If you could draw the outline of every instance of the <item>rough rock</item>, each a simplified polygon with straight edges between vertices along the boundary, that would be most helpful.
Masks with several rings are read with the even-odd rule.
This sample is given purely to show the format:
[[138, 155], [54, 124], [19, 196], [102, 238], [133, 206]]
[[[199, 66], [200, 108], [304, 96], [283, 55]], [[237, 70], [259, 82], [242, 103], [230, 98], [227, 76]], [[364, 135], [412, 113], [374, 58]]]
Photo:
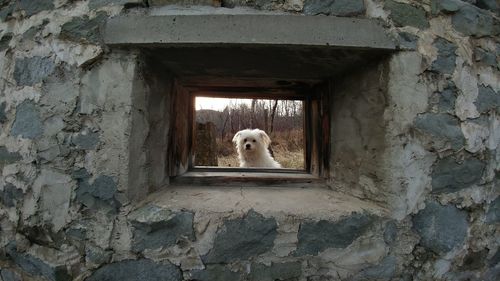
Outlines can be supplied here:
[[144, 281], [181, 281], [182, 277], [180, 269], [169, 263], [156, 263], [147, 259], [141, 259], [139, 260], [126, 260], [106, 265], [100, 268], [91, 275], [86, 281], [135, 281], [139, 280]]
[[305, 14], [314, 15], [321, 14], [339, 16], [349, 16], [360, 15], [365, 12], [364, 0], [305, 0], [303, 9]]
[[16, 59], [15, 63], [14, 76], [18, 86], [31, 86], [35, 84], [40, 82], [54, 72], [55, 66], [52, 58], [48, 57], [35, 56], [33, 57]]
[[9, 48], [9, 44], [13, 36], [12, 33], [8, 33], [4, 35], [0, 38], [0, 52], [1, 52]]
[[466, 238], [468, 226], [467, 219], [467, 213], [451, 205], [443, 206], [436, 202], [428, 201], [426, 203], [426, 207], [413, 217], [413, 228], [421, 237], [420, 243], [426, 248], [439, 254], [443, 254], [463, 244]]
[[431, 66], [431, 71], [439, 72], [446, 74], [452, 74], [455, 68], [456, 62], [456, 57], [455, 51], [457, 50], [457, 46], [453, 43], [442, 38], [437, 38], [433, 44], [433, 45], [438, 51], [438, 55], [436, 59]]
[[107, 18], [107, 14], [104, 12], [99, 12], [94, 18], [90, 19], [86, 16], [80, 17], [75, 18], [68, 22], [62, 25], [61, 30], [59, 37], [62, 39], [84, 43], [89, 43], [96, 44], [100, 42], [100, 29], [102, 25], [103, 25]]
[[4, 281], [22, 281], [21, 276], [18, 275], [18, 274], [11, 270], [4, 268], [5, 269], [0, 269], [0, 279]]
[[17, 152], [9, 152], [5, 146], [0, 146], [0, 167], [4, 166], [5, 165], [14, 163], [22, 159], [22, 156]]
[[99, 134], [97, 133], [84, 131], [80, 133], [79, 133], [72, 137], [72, 143], [78, 147], [79, 149], [90, 150], [94, 149], [98, 143], [99, 141]]
[[33, 139], [38, 137], [42, 135], [43, 131], [43, 124], [40, 115], [38, 106], [33, 103], [33, 102], [28, 100], [24, 102], [17, 106], [16, 111], [16, 117], [11, 129], [11, 134], [15, 136], [20, 136], [24, 138]]
[[30, 16], [45, 10], [50, 10], [54, 8], [53, 0], [35, 0], [37, 1], [29, 0], [19, 0], [17, 3], [19, 9], [24, 10], [27, 16]]
[[390, 18], [392, 19], [396, 26], [411, 26], [416, 27], [421, 29], [425, 29], [429, 27], [429, 23], [426, 17], [426, 13], [422, 8], [413, 6], [408, 4], [400, 3], [391, 0], [385, 1], [385, 8], [390, 11]]
[[399, 40], [400, 48], [410, 50], [414, 50], [417, 48], [418, 36], [414, 35], [410, 33], [405, 32], [401, 32], [400, 34], [399, 32]]
[[2, 21], [6, 21], [12, 14], [15, 8], [15, 2], [11, 2], [5, 1], [0, 3], [1, 4], [0, 9], [0, 20]]
[[251, 209], [244, 217], [225, 221], [223, 226], [217, 232], [213, 247], [208, 254], [202, 257], [203, 261], [208, 264], [215, 263], [225, 263], [232, 262], [236, 260], [245, 260], [266, 252], [272, 249], [277, 233], [277, 224], [274, 218], [265, 218]]
[[248, 275], [247, 280], [252, 281], [264, 281], [287, 280], [297, 280], [301, 277], [302, 271], [302, 267], [300, 262], [286, 262], [284, 263], [273, 263], [269, 266], [262, 264], [256, 263], [252, 264], [249, 276]]
[[443, 91], [439, 93], [439, 96], [438, 109], [440, 113], [447, 113], [451, 114], [453, 113], [455, 109], [455, 105], [457, 94], [457, 90], [453, 85], [452, 87], [448, 87], [443, 90]]
[[89, 8], [92, 10], [100, 8], [105, 6], [114, 5], [122, 6], [123, 5], [128, 6], [126, 5], [133, 6], [139, 6], [144, 4], [144, 0], [90, 0], [89, 3]]
[[0, 103], [0, 124], [5, 123], [3, 122], [7, 121], [7, 118], [5, 110], [6, 106], [6, 103]]
[[493, 109], [500, 113], [500, 93], [496, 93], [491, 87], [487, 87], [480, 85], [478, 88], [478, 96], [475, 103], [477, 109], [480, 113], [484, 113], [488, 111]]
[[415, 121], [415, 127], [420, 130], [434, 137], [440, 138], [450, 143], [452, 148], [457, 150], [464, 146], [465, 142], [465, 139], [461, 130], [460, 125], [458, 120], [450, 115], [446, 114], [425, 113], [425, 114], [418, 115]]
[[315, 222], [306, 222], [301, 224], [298, 234], [298, 245], [295, 254], [296, 256], [307, 255], [316, 255], [326, 249], [331, 248], [344, 248], [350, 245], [354, 240], [360, 236], [373, 224], [375, 217], [363, 213], [363, 214], [356, 213], [337, 222], [322, 220]]
[[480, 8], [489, 10], [493, 12], [498, 12], [499, 8], [499, 4], [497, 0], [477, 0], [475, 5]]
[[385, 243], [389, 245], [393, 244], [397, 237], [398, 232], [397, 227], [396, 221], [390, 220], [392, 221], [387, 222], [383, 235]]
[[76, 192], [76, 200], [89, 208], [111, 208], [110, 211], [116, 211], [120, 207], [120, 203], [116, 200], [115, 195], [117, 191], [117, 186], [115, 181], [112, 177], [105, 175], [100, 175], [90, 184], [90, 176], [86, 170], [82, 169], [73, 173], [72, 177], [77, 180], [78, 184]]
[[394, 256], [387, 256], [378, 264], [367, 268], [362, 270], [353, 280], [390, 280], [394, 277], [396, 270], [397, 262], [397, 258]]
[[436, 14], [442, 11], [444, 12], [448, 12], [449, 13], [458, 11], [461, 7], [465, 5], [466, 4], [462, 1], [458, 0], [432, 0], [431, 3], [431, 10], [433, 14]]
[[6, 252], [14, 262], [22, 269], [29, 274], [35, 276], [41, 276], [51, 281], [67, 281], [72, 280], [64, 264], [51, 264], [50, 262], [44, 261], [39, 258], [34, 256], [29, 253], [22, 253], [18, 252], [14, 243], [10, 243], [7, 247]]
[[205, 270], [193, 270], [189, 272], [190, 279], [187, 280], [208, 281], [216, 280], [219, 281], [239, 281], [243, 278], [241, 273], [230, 270], [228, 267], [222, 264], [211, 264], [206, 266]]
[[[485, 221], [487, 224], [496, 223], [500, 222], [500, 196], [493, 201], [489, 204], [488, 211], [486, 212]], [[497, 254], [499, 254], [500, 256], [500, 249]]]
[[134, 251], [139, 252], [148, 249], [158, 249], [164, 247], [169, 247], [175, 245], [180, 239], [185, 238], [190, 240], [194, 240], [193, 220], [194, 214], [190, 212], [179, 211], [175, 212], [153, 205], [147, 205], [129, 214], [129, 219], [133, 227], [133, 238], [132, 247]]
[[474, 59], [485, 64], [493, 67], [497, 67], [497, 63], [496, 54], [492, 52], [490, 52], [481, 48], [475, 48], [474, 51]]
[[471, 157], [466, 158], [460, 165], [452, 156], [445, 158], [438, 161], [431, 175], [432, 179], [432, 193], [443, 193], [454, 192], [471, 186], [479, 183], [486, 165], [483, 161], [478, 160], [477, 158]]
[[13, 185], [9, 183], [8, 183], [4, 186], [3, 191], [0, 191], [0, 203], [7, 207], [14, 207], [16, 202], [21, 199], [22, 199], [24, 194], [22, 190], [17, 188]]
[[498, 34], [499, 30], [499, 26], [497, 21], [495, 21], [493, 17], [482, 10], [475, 7], [469, 5], [465, 5], [458, 10], [452, 17], [452, 24], [455, 29], [460, 32], [467, 36], [481, 37], [485, 36], [489, 36]]

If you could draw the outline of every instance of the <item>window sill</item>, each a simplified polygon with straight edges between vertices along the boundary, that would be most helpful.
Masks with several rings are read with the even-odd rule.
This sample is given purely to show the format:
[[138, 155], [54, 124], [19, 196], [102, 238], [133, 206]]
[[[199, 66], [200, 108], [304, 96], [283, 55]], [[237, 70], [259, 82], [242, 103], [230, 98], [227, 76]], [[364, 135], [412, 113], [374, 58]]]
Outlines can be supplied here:
[[305, 187], [316, 186], [325, 184], [325, 180], [310, 174], [304, 171], [281, 169], [241, 169], [239, 168], [227, 169], [196, 168], [191, 171], [187, 172], [180, 176], [174, 177], [171, 182], [174, 185], [192, 185], [215, 186], [294, 186]]
[[151, 195], [144, 201], [138, 204], [135, 208], [149, 204], [153, 204], [161, 208], [172, 210], [187, 210], [197, 213], [217, 213], [223, 216], [228, 214], [245, 213], [251, 209], [268, 216], [290, 216], [307, 219], [335, 219], [355, 213], [367, 212], [382, 217], [388, 215], [388, 210], [377, 204], [323, 187], [298, 188], [294, 187], [251, 187], [239, 188], [224, 186], [214, 186], [210, 187], [178, 185], [179, 186], [167, 186]]

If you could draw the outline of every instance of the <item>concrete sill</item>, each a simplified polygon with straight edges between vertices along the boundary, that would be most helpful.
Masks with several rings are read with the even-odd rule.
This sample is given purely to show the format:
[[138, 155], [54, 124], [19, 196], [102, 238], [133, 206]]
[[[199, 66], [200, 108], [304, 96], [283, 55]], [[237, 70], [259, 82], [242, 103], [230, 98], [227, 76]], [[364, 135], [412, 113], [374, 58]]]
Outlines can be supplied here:
[[188, 210], [200, 214], [216, 213], [223, 217], [229, 214], [242, 214], [247, 212], [251, 209], [266, 216], [303, 218], [317, 220], [322, 219], [337, 220], [341, 217], [350, 215], [354, 213], [369, 213], [382, 217], [387, 215], [388, 211], [381, 206], [372, 202], [360, 199], [323, 187], [298, 188], [294, 187], [225, 187], [219, 186], [215, 187], [185, 186], [166, 186], [161, 190], [152, 194], [136, 207], [151, 204], [170, 210]]

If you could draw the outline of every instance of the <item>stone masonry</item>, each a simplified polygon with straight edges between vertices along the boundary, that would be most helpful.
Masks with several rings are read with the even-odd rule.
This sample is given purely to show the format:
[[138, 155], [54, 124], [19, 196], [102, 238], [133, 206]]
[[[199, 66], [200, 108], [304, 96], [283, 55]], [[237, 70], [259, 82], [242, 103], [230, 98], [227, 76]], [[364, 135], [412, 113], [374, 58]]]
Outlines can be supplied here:
[[[259, 281], [396, 280], [500, 280], [500, 6], [496, 0], [268, 0], [0, 0], [0, 281], [125, 280]], [[176, 11], [213, 13], [292, 14], [320, 17], [342, 17], [377, 20], [395, 42], [397, 50], [382, 64], [367, 70], [361, 65], [340, 82], [342, 102], [334, 104], [343, 123], [337, 127], [353, 138], [344, 148], [330, 163], [333, 171], [325, 186], [305, 186], [301, 188], [179, 187], [149, 188], [147, 184], [157, 180], [147, 179], [148, 160], [141, 150], [147, 150], [147, 136], [155, 133], [145, 117], [154, 108], [132, 94], [137, 89], [147, 90], [155, 87], [139, 74], [144, 64], [137, 49], [112, 48], [103, 42], [102, 28], [108, 19], [122, 15], [171, 14]], [[348, 118], [361, 111], [377, 115], [354, 121]], [[372, 87], [366, 81], [383, 80], [384, 87]], [[386, 129], [382, 134], [376, 131], [378, 124]], [[356, 91], [361, 95], [349, 99]], [[348, 151], [356, 145], [362, 149]]]

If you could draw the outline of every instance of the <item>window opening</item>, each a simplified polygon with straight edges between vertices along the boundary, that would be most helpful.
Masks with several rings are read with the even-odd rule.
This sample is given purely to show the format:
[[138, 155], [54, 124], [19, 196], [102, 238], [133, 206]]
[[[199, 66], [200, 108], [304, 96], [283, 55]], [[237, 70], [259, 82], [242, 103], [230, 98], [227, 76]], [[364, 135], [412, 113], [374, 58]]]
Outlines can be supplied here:
[[[275, 99], [218, 97], [194, 96], [194, 118], [192, 167], [197, 168], [237, 168], [241, 167], [257, 169], [261, 168], [266, 169], [295, 170], [304, 171], [306, 167], [307, 139], [305, 126], [306, 102], [300, 99], [280, 98]], [[279, 163], [279, 167], [274, 165], [275, 161]]]

